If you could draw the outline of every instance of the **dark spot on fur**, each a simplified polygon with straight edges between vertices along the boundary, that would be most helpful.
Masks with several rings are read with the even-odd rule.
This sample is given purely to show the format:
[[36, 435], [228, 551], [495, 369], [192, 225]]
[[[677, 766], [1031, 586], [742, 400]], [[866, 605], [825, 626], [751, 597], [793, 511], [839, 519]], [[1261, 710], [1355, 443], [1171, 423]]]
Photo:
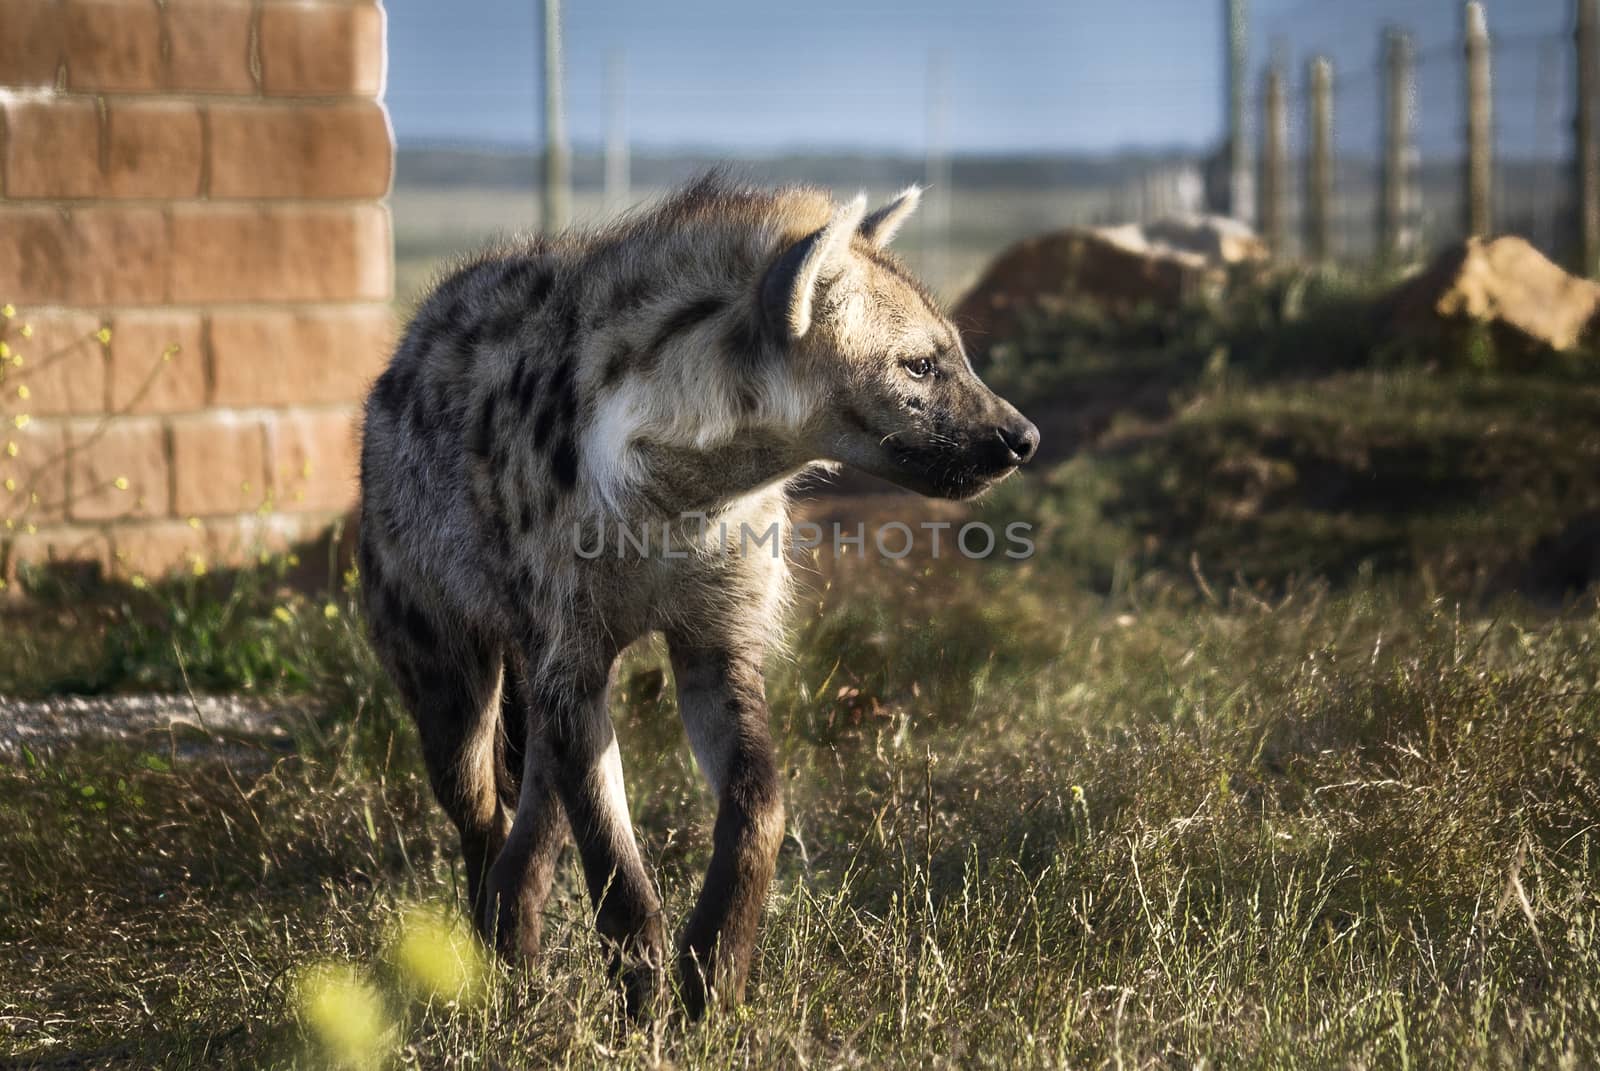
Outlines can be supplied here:
[[409, 411], [409, 419], [415, 433], [420, 437], [426, 439], [431, 437], [432, 431], [432, 423], [426, 401], [421, 392], [417, 392], [412, 395]]
[[624, 313], [634, 311], [647, 303], [654, 292], [655, 280], [649, 276], [640, 275], [632, 277], [622, 284], [612, 296], [608, 312], [613, 313]]
[[706, 296], [676, 310], [662, 321], [648, 347], [647, 356], [653, 359], [675, 336], [693, 329], [725, 308], [724, 299], [714, 296]]
[[552, 272], [540, 270], [529, 275], [521, 296], [524, 306], [530, 313], [542, 305], [549, 296], [555, 280]]
[[515, 393], [519, 411], [525, 420], [537, 395], [541, 375], [538, 369], [528, 368], [521, 382], [515, 385]]
[[574, 357], [573, 351], [580, 327], [580, 311], [578, 307], [578, 297], [575, 287], [569, 285], [564, 287], [551, 299], [555, 304], [547, 319], [553, 330], [551, 341], [551, 350], [558, 363], [569, 363]]
[[519, 520], [519, 531], [524, 535], [530, 534], [534, 526], [535, 518], [531, 502], [525, 498], [521, 504]]
[[566, 360], [560, 360], [552, 370], [548, 386], [551, 392], [558, 392], [570, 381], [573, 371], [573, 362]]
[[551, 471], [558, 483], [565, 489], [569, 491], [575, 487], [578, 467], [578, 455], [574, 441], [569, 434], [559, 441], [553, 451], [551, 461]]
[[544, 405], [535, 421], [532, 440], [533, 448], [537, 451], [542, 451], [551, 439], [556, 419], [555, 409], [557, 402], [553, 396]]
[[432, 625], [424, 614], [415, 604], [405, 603], [401, 609], [402, 622], [408, 637], [415, 646], [430, 650], [437, 645], [437, 635]]
[[739, 366], [746, 366], [759, 360], [766, 351], [766, 339], [762, 321], [758, 316], [746, 314], [737, 317], [724, 334], [723, 349]]
[[512, 301], [498, 306], [482, 321], [480, 327], [483, 338], [492, 345], [502, 345], [515, 341], [528, 317], [527, 311], [516, 302]]
[[492, 493], [492, 501], [488, 516], [491, 540], [499, 553], [509, 555], [511, 544], [511, 527], [506, 517], [507, 505], [496, 483]]
[[487, 456], [493, 448], [494, 426], [497, 398], [494, 394], [489, 394], [485, 399], [479, 414], [472, 446], [473, 453], [482, 458]]
[[617, 381], [621, 379], [634, 359], [633, 349], [625, 342], [621, 342], [616, 346], [608, 357], [601, 378], [602, 385], [606, 387], [614, 386]]
[[533, 437], [533, 445], [536, 450], [543, 450], [547, 442], [552, 441], [563, 420], [568, 423], [576, 410], [576, 400], [571, 382], [571, 364], [560, 364], [553, 370], [549, 384], [549, 394], [536, 420]]

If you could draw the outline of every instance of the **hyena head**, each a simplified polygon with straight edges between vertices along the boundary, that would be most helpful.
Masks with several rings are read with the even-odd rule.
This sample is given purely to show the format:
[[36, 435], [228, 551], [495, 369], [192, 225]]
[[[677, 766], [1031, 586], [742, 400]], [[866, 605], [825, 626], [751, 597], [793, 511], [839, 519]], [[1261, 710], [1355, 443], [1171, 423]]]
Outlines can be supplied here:
[[820, 403], [806, 430], [808, 448], [823, 459], [844, 463], [918, 492], [943, 498], [970, 498], [1031, 459], [1040, 441], [1037, 428], [981, 381], [969, 363], [958, 332], [924, 288], [884, 248], [917, 205], [921, 190], [912, 186], [877, 211], [867, 215], [863, 196], [836, 210], [828, 223], [790, 246], [769, 269], [761, 288], [762, 309], [770, 328], [787, 338], [791, 372], [817, 394]]

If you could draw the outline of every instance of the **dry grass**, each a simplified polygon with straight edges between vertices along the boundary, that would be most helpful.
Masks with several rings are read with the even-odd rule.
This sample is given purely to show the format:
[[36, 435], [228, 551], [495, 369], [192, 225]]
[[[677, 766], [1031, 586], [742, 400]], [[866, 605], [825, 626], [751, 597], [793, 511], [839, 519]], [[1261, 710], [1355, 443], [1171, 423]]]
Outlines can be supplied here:
[[[20, 754], [0, 767], [0, 1064], [21, 1066], [322, 1067], [337, 1040], [350, 1065], [439, 1067], [626, 1066], [1584, 1067], [1600, 1063], [1600, 614], [1593, 592], [1535, 606], [1482, 579], [1496, 570], [1443, 568], [1466, 548], [1516, 563], [1596, 501], [1596, 395], [1583, 376], [1360, 369], [1348, 354], [1283, 368], [1293, 330], [1254, 350], [1231, 330], [1128, 341], [1129, 369], [1160, 369], [1174, 418], [1111, 414], [1094, 450], [991, 499], [985, 510], [1038, 521], [1042, 554], [1030, 563], [853, 563], [799, 607], [791, 658], [771, 667], [771, 700], [791, 817], [747, 1006], [692, 1028], [671, 1015], [641, 1031], [623, 1029], [571, 858], [545, 924], [551, 950], [532, 972], [492, 972], [482, 1000], [419, 1000], [390, 941], [417, 903], [455, 907], [462, 889], [447, 826], [429, 798], [413, 735], [372, 665], [347, 586], [307, 598], [271, 569], [93, 596], [45, 585], [5, 618], [0, 694], [197, 688], [316, 698], [289, 751], [246, 739], [224, 748], [166, 735], [136, 747], [82, 744]], [[711, 805], [684, 746], [660, 650], [628, 655], [614, 705], [639, 833], [673, 919], [682, 920], [709, 849]], [[1040, 393], [1105, 381], [1108, 341], [1090, 339], [1040, 376]]]
[[[789, 776], [790, 827], [748, 1008], [691, 1030], [671, 1019], [644, 1033], [621, 1031], [572, 861], [550, 910], [551, 954], [527, 977], [497, 976], [487, 1005], [425, 1008], [389, 996], [396, 1061], [424, 1066], [642, 1065], [1188, 1065], [1203, 1059], [1239, 1066], [1586, 1064], [1600, 1055], [1596, 650], [1600, 617], [1593, 609], [1542, 623], [1464, 618], [1447, 605], [1413, 606], [1374, 591], [1338, 597], [1310, 588], [1272, 606], [1248, 596], [1215, 608], [1151, 588], [1118, 600], [1040, 590], [1037, 577], [979, 572], [942, 583], [944, 614], [930, 622], [893, 576], [802, 624], [798, 658], [776, 672], [774, 715]], [[460, 891], [445, 825], [430, 802], [411, 738], [380, 689], [285, 755], [243, 742], [222, 752], [161, 738], [137, 750], [83, 746], [28, 756], [0, 774], [0, 1044], [15, 1060], [200, 1067], [311, 1063], [290, 1000], [296, 971], [325, 960], [351, 963], [386, 985], [381, 949], [395, 917], [414, 901], [452, 902]], [[674, 917], [682, 917], [708, 848], [711, 813], [660, 687], [660, 654], [644, 650], [625, 669], [617, 713], [641, 836]], [[277, 625], [282, 654], [310, 674], [335, 673], [357, 639], [310, 607]]]

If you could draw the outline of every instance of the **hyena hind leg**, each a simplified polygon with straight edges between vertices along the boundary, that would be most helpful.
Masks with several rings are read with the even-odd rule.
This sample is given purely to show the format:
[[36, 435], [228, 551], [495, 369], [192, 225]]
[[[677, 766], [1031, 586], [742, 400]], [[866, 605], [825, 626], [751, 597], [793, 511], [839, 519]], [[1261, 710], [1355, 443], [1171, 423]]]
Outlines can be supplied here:
[[506, 659], [498, 766], [500, 792], [508, 814], [515, 815], [498, 858], [492, 862], [484, 904], [477, 919], [487, 940], [508, 960], [531, 961], [539, 953], [542, 937], [542, 911], [552, 886], [559, 855], [567, 840], [568, 827], [556, 780], [556, 760], [541, 728], [543, 713], [535, 710], [522, 656]]
[[472, 917], [481, 931], [488, 875], [509, 831], [510, 815], [502, 804], [497, 768], [501, 710], [501, 653], [497, 645], [463, 628], [435, 620], [428, 612], [402, 598], [373, 595], [368, 599], [386, 603], [369, 614], [376, 649], [418, 729], [422, 755], [435, 796], [459, 833]]
[[580, 855], [598, 930], [611, 953], [611, 972], [622, 984], [628, 1014], [638, 1019], [653, 1012], [661, 981], [665, 939], [659, 899], [650, 879], [631, 826], [617, 741], [606, 708], [609, 666], [597, 666], [562, 682], [543, 681], [528, 716], [529, 734], [521, 797], [508, 844], [490, 880], [496, 897], [525, 905], [541, 904], [549, 886], [549, 869], [553, 864], [551, 814], [564, 811]]

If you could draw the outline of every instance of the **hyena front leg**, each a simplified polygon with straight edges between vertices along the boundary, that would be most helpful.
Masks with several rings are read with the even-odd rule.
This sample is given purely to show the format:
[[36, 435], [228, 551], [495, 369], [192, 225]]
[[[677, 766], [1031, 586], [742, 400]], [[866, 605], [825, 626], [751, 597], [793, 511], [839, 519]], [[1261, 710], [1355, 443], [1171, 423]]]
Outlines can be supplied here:
[[[612, 951], [612, 971], [622, 981], [628, 1014], [637, 1018], [651, 1012], [659, 985], [665, 941], [659, 901], [632, 832], [617, 741], [606, 708], [609, 666], [592, 673], [573, 672], [564, 681], [539, 680], [529, 715], [529, 741], [521, 801], [502, 863], [507, 864], [506, 885], [511, 885], [517, 867], [509, 860], [526, 827], [531, 839], [539, 836], [547, 803], [541, 798], [550, 788], [529, 788], [535, 780], [552, 787], [562, 804], [579, 852], [599, 931]], [[501, 890], [501, 864], [496, 864], [495, 887]], [[549, 879], [540, 874], [543, 885], [536, 898], [541, 901]]]
[[699, 899], [679, 942], [679, 969], [685, 1004], [691, 1017], [701, 1017], [711, 999], [733, 1004], [742, 1000], [765, 896], [773, 874], [784, 828], [784, 812], [780, 784], [773, 758], [759, 652], [700, 646], [671, 636], [671, 656], [682, 716], [699, 766], [719, 798], [712, 857]]

